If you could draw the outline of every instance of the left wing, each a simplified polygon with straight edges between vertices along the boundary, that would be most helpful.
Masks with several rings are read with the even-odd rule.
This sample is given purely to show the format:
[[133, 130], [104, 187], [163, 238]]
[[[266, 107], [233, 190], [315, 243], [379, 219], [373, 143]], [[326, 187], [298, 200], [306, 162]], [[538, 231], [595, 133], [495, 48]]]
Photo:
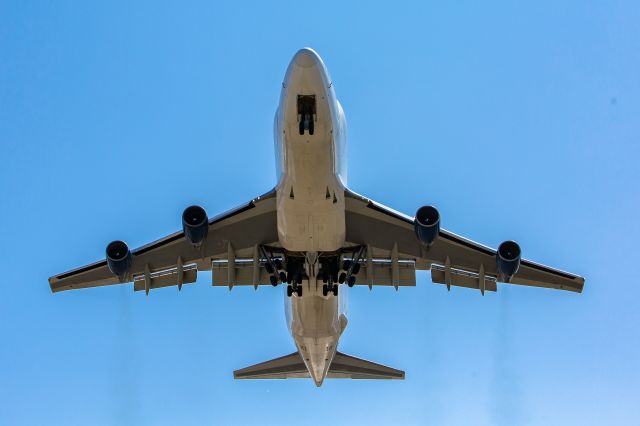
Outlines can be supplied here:
[[[496, 291], [496, 283], [500, 281], [496, 263], [496, 250], [477, 243], [442, 229], [432, 246], [427, 249], [417, 238], [414, 229], [414, 219], [346, 189], [345, 193], [347, 242], [366, 246], [374, 258], [385, 258], [397, 261], [413, 262], [417, 270], [431, 270], [432, 281], [435, 283], [480, 289], [482, 291]], [[566, 290], [581, 293], [585, 278], [523, 259], [517, 272], [510, 278], [509, 283]], [[359, 284], [377, 285], [374, 274], [369, 274], [366, 282]], [[402, 285], [400, 274], [396, 274], [395, 286]]]
[[[180, 231], [131, 251], [132, 255], [132, 264], [126, 276], [119, 278], [110, 271], [106, 259], [48, 278], [52, 292], [117, 284], [133, 281], [135, 290], [149, 290], [155, 288], [196, 282], [197, 271], [211, 270], [214, 258], [218, 256], [227, 257], [243, 256], [256, 257], [258, 246], [264, 244], [271, 244], [278, 241], [275, 199], [275, 190], [262, 195], [245, 204], [209, 220], [207, 240], [199, 247], [194, 247], [186, 240], [184, 232]], [[260, 284], [268, 283], [268, 275], [264, 276], [264, 268], [260, 268], [257, 280]]]

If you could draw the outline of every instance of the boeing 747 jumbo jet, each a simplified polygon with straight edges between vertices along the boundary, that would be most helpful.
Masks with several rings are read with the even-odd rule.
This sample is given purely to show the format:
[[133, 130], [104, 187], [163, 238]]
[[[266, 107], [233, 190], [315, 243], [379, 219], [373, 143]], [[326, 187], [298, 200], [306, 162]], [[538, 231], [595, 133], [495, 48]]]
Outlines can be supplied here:
[[199, 271], [211, 271], [213, 286], [228, 287], [241, 286], [282, 285], [286, 291], [285, 304], [286, 320], [297, 350], [291, 354], [235, 371], [235, 379], [311, 378], [320, 387], [325, 378], [379, 379], [404, 379], [403, 371], [343, 354], [337, 350], [339, 339], [346, 327], [346, 289], [355, 285], [404, 287], [416, 285], [416, 270], [430, 270], [433, 283], [476, 289], [481, 292], [496, 291], [498, 282], [581, 292], [585, 283], [582, 277], [522, 259], [520, 246], [515, 241], [505, 241], [495, 250], [440, 228], [440, 213], [430, 205], [418, 208], [415, 217], [407, 216], [348, 189], [347, 178], [345, 116], [324, 63], [314, 50], [305, 47], [296, 53], [286, 71], [274, 124], [277, 182], [273, 189], [241, 206], [212, 218], [199, 206], [190, 206], [182, 213], [182, 230], [134, 250], [122, 241], [113, 241], [106, 246], [106, 259], [49, 278], [52, 292], [132, 282], [135, 291], [149, 292], [157, 288], [195, 283]]

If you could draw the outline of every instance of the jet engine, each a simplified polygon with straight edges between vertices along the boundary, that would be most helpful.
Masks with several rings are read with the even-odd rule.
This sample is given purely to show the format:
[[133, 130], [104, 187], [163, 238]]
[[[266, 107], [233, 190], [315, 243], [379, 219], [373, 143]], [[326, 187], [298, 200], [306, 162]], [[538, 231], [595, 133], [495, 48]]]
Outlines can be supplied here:
[[132, 255], [126, 243], [120, 240], [116, 240], [108, 244], [106, 251], [106, 258], [108, 267], [112, 273], [122, 279], [126, 275], [130, 268], [132, 263]]
[[414, 227], [416, 235], [421, 242], [427, 245], [431, 245], [435, 241], [438, 236], [440, 228], [440, 215], [437, 209], [432, 206], [423, 206], [417, 210], [414, 222]]
[[513, 241], [505, 241], [498, 247], [496, 259], [498, 273], [505, 278], [507, 282], [517, 271], [519, 267], [521, 258], [521, 250], [518, 244]]
[[199, 246], [207, 236], [208, 232], [208, 218], [204, 209], [200, 206], [194, 205], [185, 209], [182, 216], [183, 230], [186, 238], [193, 246]]

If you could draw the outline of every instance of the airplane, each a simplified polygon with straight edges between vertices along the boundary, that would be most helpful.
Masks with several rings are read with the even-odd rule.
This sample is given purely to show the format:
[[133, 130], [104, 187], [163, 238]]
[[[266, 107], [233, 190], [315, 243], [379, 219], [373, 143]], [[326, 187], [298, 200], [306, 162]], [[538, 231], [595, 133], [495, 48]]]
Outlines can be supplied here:
[[319, 388], [326, 378], [376, 379], [405, 379], [403, 371], [338, 352], [338, 343], [347, 326], [346, 290], [354, 285], [399, 287], [416, 286], [416, 270], [430, 270], [432, 283], [476, 289], [483, 295], [488, 291], [495, 292], [499, 282], [571, 291], [581, 293], [586, 280], [582, 277], [523, 259], [520, 246], [515, 241], [505, 241], [495, 250], [441, 228], [439, 211], [431, 205], [421, 206], [413, 218], [348, 189], [346, 156], [347, 130], [345, 116], [324, 62], [313, 49], [303, 48], [294, 55], [286, 70], [274, 124], [277, 182], [273, 189], [232, 210], [210, 218], [201, 206], [186, 207], [182, 215], [182, 230], [133, 250], [123, 241], [113, 241], [106, 246], [106, 259], [48, 278], [52, 292], [133, 282], [134, 291], [149, 293], [152, 289], [195, 283], [198, 272], [211, 271], [212, 285], [231, 288], [235, 286], [282, 286], [286, 289], [285, 306], [286, 322], [297, 350], [288, 355], [234, 371], [234, 379], [311, 378]]

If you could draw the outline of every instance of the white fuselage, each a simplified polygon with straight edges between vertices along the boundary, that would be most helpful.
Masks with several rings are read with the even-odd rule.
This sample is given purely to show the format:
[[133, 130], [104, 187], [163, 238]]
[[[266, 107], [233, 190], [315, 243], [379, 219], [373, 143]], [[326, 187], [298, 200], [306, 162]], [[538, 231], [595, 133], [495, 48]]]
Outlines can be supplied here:
[[[316, 385], [321, 386], [335, 354], [339, 338], [346, 325], [346, 286], [341, 286], [339, 296], [322, 296], [321, 285], [315, 277], [318, 271], [317, 256], [322, 252], [333, 252], [341, 249], [345, 242], [345, 206], [344, 193], [347, 177], [345, 156], [346, 144], [346, 123], [342, 109], [336, 98], [332, 83], [325, 66], [319, 56], [312, 49], [302, 49], [296, 53], [287, 70], [282, 86], [281, 96], [274, 123], [274, 134], [276, 149], [276, 168], [278, 176], [277, 193], [277, 222], [279, 242], [288, 252], [302, 252], [307, 258], [306, 269], [309, 280], [303, 280], [303, 296], [286, 297], [286, 315], [289, 328], [296, 345]], [[315, 96], [315, 113], [313, 117], [313, 134], [307, 130], [300, 134], [299, 96]]]

